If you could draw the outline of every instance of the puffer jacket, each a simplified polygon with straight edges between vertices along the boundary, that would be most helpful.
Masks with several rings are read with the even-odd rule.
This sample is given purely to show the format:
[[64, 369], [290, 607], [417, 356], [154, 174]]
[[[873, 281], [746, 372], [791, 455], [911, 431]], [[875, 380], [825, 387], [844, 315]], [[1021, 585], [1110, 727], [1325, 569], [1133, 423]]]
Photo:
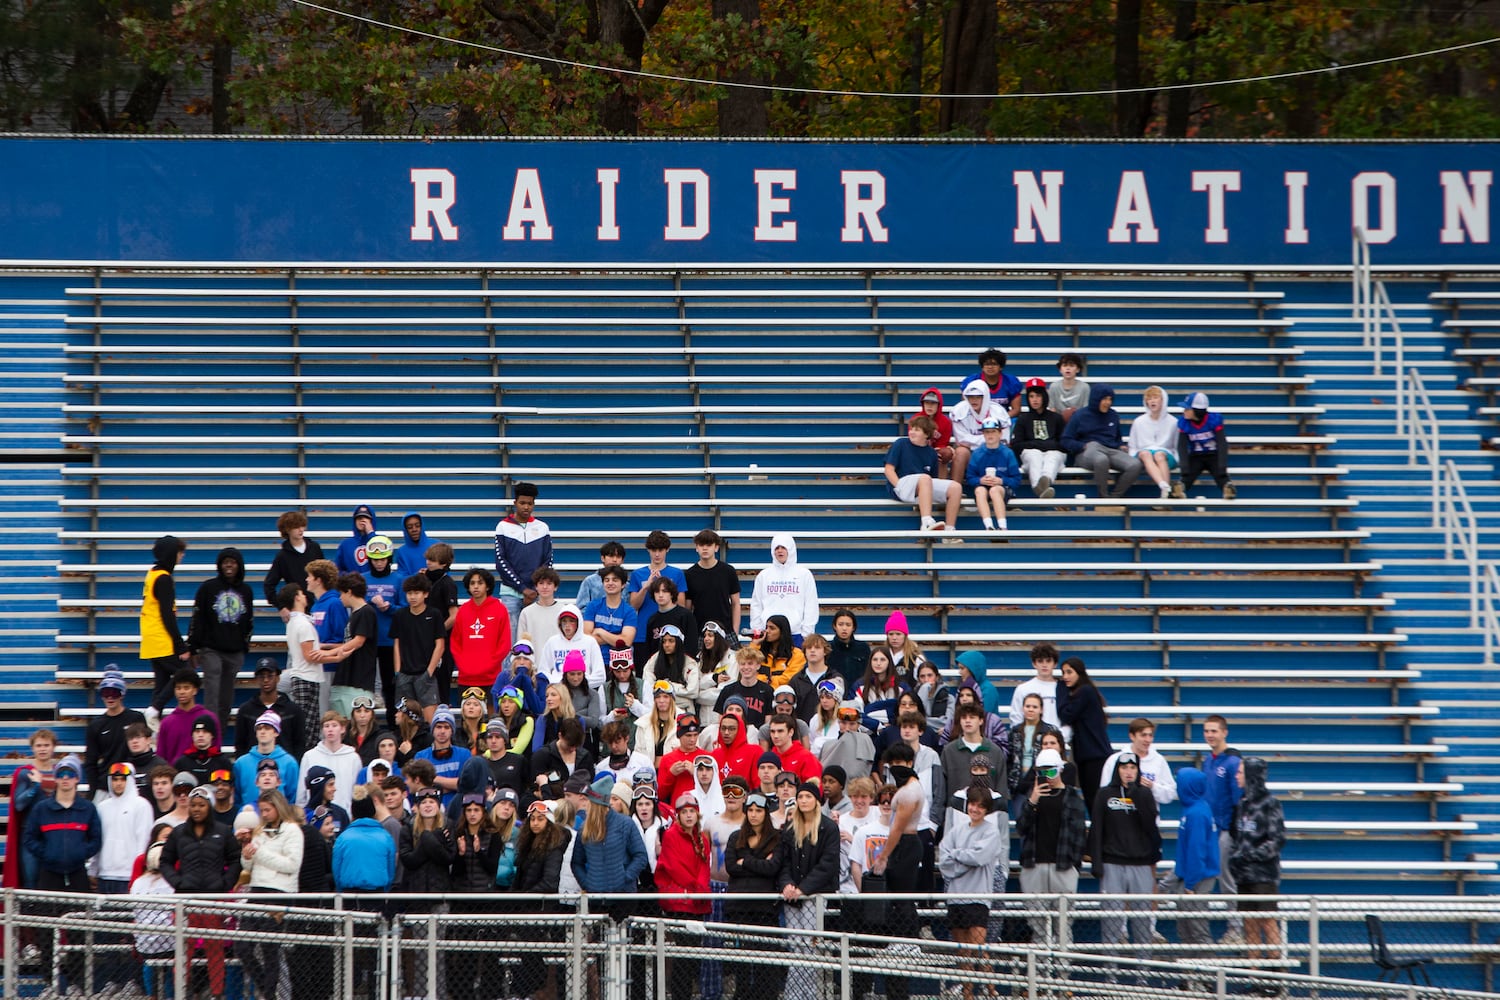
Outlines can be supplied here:
[[788, 885], [796, 885], [804, 895], [837, 891], [839, 877], [840, 837], [838, 826], [830, 817], [821, 817], [816, 843], [808, 842], [800, 845], [796, 843], [793, 825], [789, 822], [782, 830], [783, 860], [776, 887], [781, 889]]
[[167, 838], [161, 855], [161, 873], [178, 893], [218, 893], [230, 891], [237, 879], [240, 869], [240, 846], [228, 827], [209, 818], [201, 835], [196, 832], [192, 821], [185, 822], [175, 828]]
[[[493, 891], [496, 867], [503, 842], [489, 830], [484, 830], [476, 835], [455, 832], [452, 838], [453, 851], [451, 866], [451, 891], [477, 893]], [[457, 844], [461, 839], [466, 849], [462, 854], [458, 853]]]
[[283, 824], [274, 829], [261, 828], [252, 839], [252, 844], [256, 849], [254, 855], [243, 859], [243, 867], [250, 875], [250, 886], [290, 893], [296, 892], [304, 853], [304, 840], [295, 824]]
[[451, 830], [445, 827], [435, 831], [426, 831], [419, 837], [414, 837], [412, 823], [408, 822], [403, 825], [398, 850], [398, 859], [404, 871], [403, 891], [413, 893], [444, 893], [451, 890], [450, 872], [456, 852]]
[[511, 890], [521, 893], [541, 893], [548, 894], [558, 892], [565, 857], [569, 843], [573, 835], [571, 831], [564, 831], [566, 836], [560, 845], [540, 856], [535, 853], [517, 857], [516, 871]]

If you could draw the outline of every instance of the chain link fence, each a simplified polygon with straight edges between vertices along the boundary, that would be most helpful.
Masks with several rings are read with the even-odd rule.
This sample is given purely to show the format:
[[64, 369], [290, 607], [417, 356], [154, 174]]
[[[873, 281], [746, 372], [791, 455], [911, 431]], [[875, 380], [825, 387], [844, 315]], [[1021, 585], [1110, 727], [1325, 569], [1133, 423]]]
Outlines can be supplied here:
[[[1321, 998], [1454, 997], [1493, 995], [1492, 964], [1500, 952], [1500, 901], [1483, 898], [1256, 897], [1274, 910], [1240, 911], [1234, 896], [995, 895], [986, 915], [927, 896], [819, 896], [791, 908], [772, 896], [721, 896], [723, 919], [686, 918], [663, 911], [684, 898], [486, 895], [287, 895], [263, 893], [214, 898], [165, 895], [66, 895], [9, 890], [4, 895], [4, 996], [215, 997], [290, 1000], [448, 998], [459, 1000], [649, 1000], [868, 1000], [978, 1000], [990, 996], [1272, 995]], [[1376, 975], [1403, 979], [1398, 985], [1375, 984]]]

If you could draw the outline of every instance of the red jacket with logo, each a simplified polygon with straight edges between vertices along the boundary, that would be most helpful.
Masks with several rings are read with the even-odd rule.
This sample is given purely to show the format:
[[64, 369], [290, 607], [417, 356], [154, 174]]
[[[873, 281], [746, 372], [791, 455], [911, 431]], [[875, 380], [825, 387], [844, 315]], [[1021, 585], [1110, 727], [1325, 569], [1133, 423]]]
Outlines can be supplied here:
[[456, 690], [472, 685], [482, 686], [487, 692], [493, 686], [511, 646], [511, 624], [506, 606], [496, 598], [490, 596], [481, 604], [471, 601], [460, 606], [449, 638], [456, 667]]

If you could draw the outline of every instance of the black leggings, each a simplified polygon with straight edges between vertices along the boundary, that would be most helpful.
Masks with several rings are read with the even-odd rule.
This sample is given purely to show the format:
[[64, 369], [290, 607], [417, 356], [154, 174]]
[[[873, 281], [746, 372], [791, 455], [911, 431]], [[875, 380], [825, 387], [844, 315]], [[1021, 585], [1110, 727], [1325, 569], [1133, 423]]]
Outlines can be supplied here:
[[[729, 966], [736, 978], [736, 997], [743, 997], [749, 1000], [773, 1000], [783, 994], [786, 976], [786, 962], [755, 960], [732, 962]], [[730, 922], [750, 926], [779, 927], [779, 921], [775, 902], [759, 901], [730, 908], [726, 906], [726, 917]], [[782, 939], [774, 938], [769, 943], [747, 942], [741, 945], [748, 950], [763, 951], [782, 950]]]

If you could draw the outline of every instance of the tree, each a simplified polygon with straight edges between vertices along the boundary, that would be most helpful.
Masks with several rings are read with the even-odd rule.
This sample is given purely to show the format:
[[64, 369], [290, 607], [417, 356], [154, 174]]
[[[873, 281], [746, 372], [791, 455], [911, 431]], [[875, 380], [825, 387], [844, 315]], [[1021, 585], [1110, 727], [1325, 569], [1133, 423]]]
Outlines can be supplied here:
[[[998, 20], [996, 0], [953, 0], [944, 14], [940, 94], [994, 94], [999, 89], [999, 69], [996, 52]], [[946, 132], [959, 130], [982, 135], [987, 127], [992, 100], [942, 98], [939, 102], [939, 131]]]

